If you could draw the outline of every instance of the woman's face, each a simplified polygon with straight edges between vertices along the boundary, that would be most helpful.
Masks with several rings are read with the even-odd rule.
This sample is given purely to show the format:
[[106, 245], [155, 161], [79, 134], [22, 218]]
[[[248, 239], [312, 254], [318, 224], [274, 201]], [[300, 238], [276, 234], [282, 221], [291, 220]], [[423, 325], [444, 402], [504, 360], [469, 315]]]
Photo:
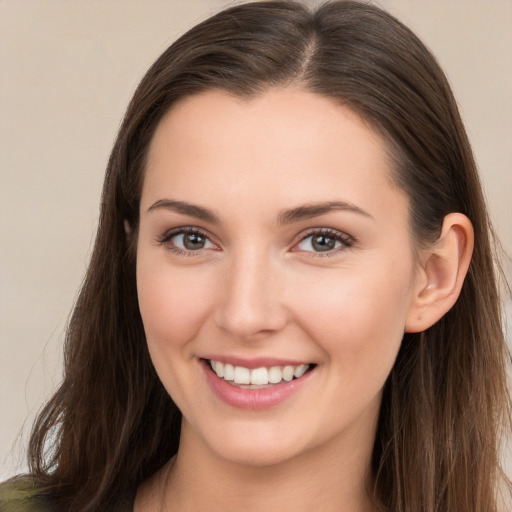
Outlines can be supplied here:
[[297, 89], [274, 89], [248, 101], [214, 90], [187, 98], [174, 106], [158, 126], [151, 145], [141, 202], [137, 260], [137, 280], [140, 308], [152, 361], [163, 384], [183, 414], [182, 439], [195, 443], [206, 454], [246, 464], [262, 465], [286, 461], [315, 450], [338, 450], [354, 458], [371, 452], [383, 386], [399, 349], [407, 316], [413, 302], [416, 269], [408, 223], [408, 199], [393, 183], [383, 140], [349, 109], [319, 95]]

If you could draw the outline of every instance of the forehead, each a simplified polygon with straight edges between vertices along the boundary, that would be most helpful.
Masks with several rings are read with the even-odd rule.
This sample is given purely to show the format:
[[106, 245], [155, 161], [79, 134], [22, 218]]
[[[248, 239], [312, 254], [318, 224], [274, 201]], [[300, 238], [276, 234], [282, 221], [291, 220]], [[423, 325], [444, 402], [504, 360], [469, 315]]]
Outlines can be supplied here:
[[319, 143], [323, 141], [325, 146], [332, 142], [338, 146], [348, 148], [349, 142], [344, 143], [349, 131], [364, 136], [366, 144], [371, 144], [382, 153], [382, 158], [387, 159], [387, 149], [383, 139], [366, 121], [348, 107], [330, 98], [299, 88], [270, 88], [265, 93], [252, 97], [238, 96], [223, 90], [214, 89], [182, 98], [164, 115], [157, 128], [151, 143], [149, 156], [150, 164], [163, 140], [166, 147], [173, 136], [189, 142], [199, 142], [205, 148], [209, 142], [222, 150], [218, 144], [223, 136], [227, 136], [232, 144], [247, 147], [252, 142], [252, 146], [263, 148], [273, 145], [277, 149], [299, 152], [316, 147], [320, 150]]
[[385, 208], [394, 201], [393, 195], [400, 196], [403, 203], [403, 193], [393, 185], [390, 160], [384, 139], [353, 111], [329, 98], [300, 89], [276, 88], [254, 98], [241, 98], [216, 89], [185, 98], [172, 107], [157, 127], [150, 148], [141, 203], [157, 200], [165, 195], [175, 197], [208, 203], [213, 208], [220, 207], [219, 198], [225, 205], [258, 197], [266, 197], [266, 206], [293, 207], [293, 203], [305, 203], [341, 199], [360, 204], [363, 209], [373, 204]]

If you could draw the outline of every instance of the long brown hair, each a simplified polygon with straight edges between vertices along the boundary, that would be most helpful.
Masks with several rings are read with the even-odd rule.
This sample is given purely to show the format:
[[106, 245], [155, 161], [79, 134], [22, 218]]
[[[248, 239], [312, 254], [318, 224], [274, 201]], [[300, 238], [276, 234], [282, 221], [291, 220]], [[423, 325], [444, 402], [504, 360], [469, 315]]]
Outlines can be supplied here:
[[[51, 488], [67, 511], [112, 511], [120, 497], [128, 494], [163, 465], [178, 450], [181, 414], [159, 381], [149, 357], [137, 301], [135, 278], [135, 248], [141, 190], [148, 147], [160, 119], [178, 99], [216, 87], [247, 98], [273, 87], [296, 85], [346, 104], [382, 134], [394, 160], [394, 180], [410, 197], [411, 232], [419, 244], [436, 240], [445, 214], [458, 211], [468, 216], [474, 226], [476, 243], [470, 269], [457, 304], [437, 324], [421, 334], [405, 334], [395, 365], [385, 386], [369, 481], [377, 509], [398, 512], [496, 512], [499, 475], [499, 433], [509, 415], [505, 368], [508, 355], [503, 337], [491, 228], [471, 148], [448, 82], [432, 55], [411, 31], [386, 12], [365, 3], [350, 1], [331, 2], [312, 10], [297, 2], [267, 1], [239, 5], [223, 11], [193, 28], [165, 51], [143, 78], [128, 108], [108, 164], [102, 198], [99, 227], [90, 265], [66, 333], [64, 381], [36, 421], [28, 451], [33, 476]], [[131, 235], [125, 234], [125, 222], [131, 227]]]

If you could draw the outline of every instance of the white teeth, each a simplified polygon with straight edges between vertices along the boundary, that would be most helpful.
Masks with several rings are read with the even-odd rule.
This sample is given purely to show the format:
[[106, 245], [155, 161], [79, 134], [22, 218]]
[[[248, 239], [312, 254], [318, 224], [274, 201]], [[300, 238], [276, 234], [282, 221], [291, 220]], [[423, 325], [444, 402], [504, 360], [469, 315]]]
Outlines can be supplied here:
[[309, 365], [305, 364], [298, 366], [295, 368], [294, 375], [295, 378], [300, 378], [306, 371], [308, 369]]
[[284, 380], [288, 382], [292, 380], [294, 375], [294, 370], [296, 369], [292, 366], [286, 366], [283, 368], [282, 375]]
[[214, 370], [219, 377], [224, 377], [224, 366], [222, 363], [214, 361], [213, 363], [214, 365]]
[[247, 368], [230, 364], [224, 364], [218, 361], [210, 360], [209, 362], [214, 372], [221, 378], [227, 381], [231, 381], [238, 385], [243, 385], [265, 386], [269, 384], [278, 384], [283, 380], [288, 382], [295, 378], [301, 378], [311, 365], [305, 364], [295, 366], [288, 365], [283, 367], [275, 366], [268, 368], [262, 367], [251, 370]]
[[282, 372], [280, 367], [276, 366], [269, 368], [268, 377], [268, 379], [269, 383], [276, 384], [282, 381]]
[[224, 367], [224, 374], [223, 376], [226, 381], [234, 380], [234, 366], [230, 364], [225, 364]]
[[251, 384], [258, 385], [264, 385], [268, 384], [268, 371], [267, 369], [263, 367], [264, 368], [259, 368], [251, 370], [250, 382]]
[[234, 368], [234, 379], [235, 384], [250, 384], [250, 370], [247, 368], [238, 366]]

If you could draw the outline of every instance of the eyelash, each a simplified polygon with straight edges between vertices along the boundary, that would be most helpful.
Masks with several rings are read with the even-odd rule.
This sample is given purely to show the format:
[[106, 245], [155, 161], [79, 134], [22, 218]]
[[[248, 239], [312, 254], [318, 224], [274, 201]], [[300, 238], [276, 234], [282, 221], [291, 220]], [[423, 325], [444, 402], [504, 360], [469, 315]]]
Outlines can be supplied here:
[[194, 250], [196, 251], [190, 250], [190, 251], [179, 248], [174, 245], [169, 243], [172, 238], [178, 235], [185, 234], [193, 234], [198, 235], [208, 240], [212, 243], [208, 234], [204, 231], [196, 227], [189, 226], [185, 227], [177, 228], [165, 233], [161, 238], [157, 240], [161, 245], [165, 245], [169, 250], [176, 254], [180, 256], [187, 256], [191, 257], [201, 255], [204, 249]]
[[[301, 251], [307, 253], [311, 253], [312, 257], [330, 257], [340, 252], [353, 246], [356, 242], [354, 238], [346, 234], [330, 228], [312, 228], [302, 235], [298, 241], [294, 243], [293, 247], [295, 247], [309, 238], [315, 236], [323, 236], [333, 239], [341, 244], [341, 247], [323, 252], [319, 251]], [[208, 240], [213, 244], [208, 234], [200, 228], [189, 226], [185, 227], [177, 228], [165, 233], [162, 237], [157, 240], [158, 244], [165, 245], [171, 251], [180, 256], [198, 256], [202, 254], [205, 249], [191, 250], [185, 250], [168, 243], [172, 238], [178, 235], [185, 234], [194, 234], [202, 237]], [[298, 250], [291, 250], [294, 252], [301, 252]]]
[[347, 249], [353, 246], [356, 242], [354, 238], [342, 232], [329, 228], [313, 228], [301, 236], [299, 242], [295, 243], [294, 247], [311, 237], [316, 236], [323, 236], [334, 239], [335, 242], [339, 242], [342, 246], [325, 252], [315, 251], [303, 251], [306, 252], [311, 253], [316, 257], [331, 257], [338, 254], [339, 252]]

